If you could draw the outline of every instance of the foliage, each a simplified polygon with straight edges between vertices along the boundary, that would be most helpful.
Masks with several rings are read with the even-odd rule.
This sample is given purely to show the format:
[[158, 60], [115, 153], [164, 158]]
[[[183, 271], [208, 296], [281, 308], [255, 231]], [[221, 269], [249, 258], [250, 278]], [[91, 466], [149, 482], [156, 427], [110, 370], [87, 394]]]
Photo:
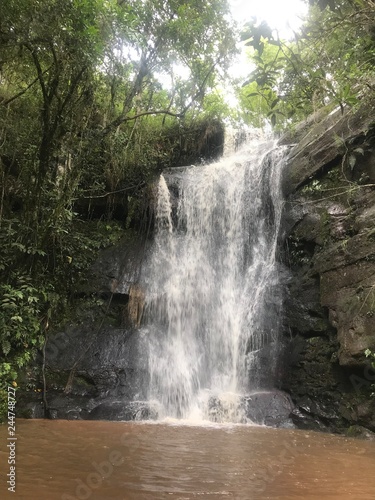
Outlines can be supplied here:
[[[370, 350], [371, 349], [366, 349], [365, 352], [365, 356], [371, 360], [371, 366], [374, 370], [375, 368], [375, 353]], [[375, 384], [372, 384], [372, 388], [375, 389]], [[375, 396], [375, 392], [371, 394], [373, 395], [371, 396]]]
[[372, 360], [372, 364], [375, 369], [375, 353], [373, 353], [370, 349], [366, 349], [365, 354], [366, 357], [371, 359]]
[[312, 0], [309, 14], [300, 33], [296, 34], [294, 41], [284, 41], [264, 23], [258, 25], [254, 20], [248, 23], [242, 37], [251, 49], [251, 59], [255, 65], [255, 69], [239, 94], [249, 122], [255, 109], [274, 125], [278, 123], [280, 128], [293, 121], [298, 121], [323, 106], [340, 107], [343, 112], [345, 107], [356, 106], [367, 93], [374, 91], [375, 29], [374, 13], [375, 5], [373, 0], [357, 0], [333, 2], [324, 0], [316, 2]]
[[2, 362], [0, 366], [0, 376], [13, 380], [17, 377], [16, 369], [22, 367], [30, 360], [36, 349], [42, 345], [44, 338], [41, 333], [40, 329], [41, 311], [40, 306], [46, 301], [47, 295], [45, 291], [41, 289], [37, 289], [32, 286], [30, 278], [19, 276], [14, 286], [10, 284], [5, 284], [0, 286], [1, 301], [1, 308], [0, 327], [2, 332], [1, 345], [2, 354], [8, 358], [12, 358], [11, 363], [7, 362]]

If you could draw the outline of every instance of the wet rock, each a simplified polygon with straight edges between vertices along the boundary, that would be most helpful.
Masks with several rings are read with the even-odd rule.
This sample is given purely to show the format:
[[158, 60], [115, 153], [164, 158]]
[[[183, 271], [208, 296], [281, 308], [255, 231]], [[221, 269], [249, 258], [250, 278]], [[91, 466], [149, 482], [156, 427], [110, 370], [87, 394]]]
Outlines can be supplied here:
[[322, 395], [313, 394], [311, 397], [304, 395], [296, 397], [296, 405], [291, 416], [292, 420], [296, 426], [301, 429], [309, 429], [327, 432], [341, 432], [347, 423], [342, 417], [339, 405], [332, 393], [320, 394]]
[[90, 413], [87, 418], [90, 420], [102, 420], [123, 421], [155, 420], [158, 418], [158, 414], [156, 410], [150, 406], [150, 403], [142, 401], [106, 401], [95, 407]]
[[243, 398], [242, 403], [243, 409], [247, 419], [254, 423], [275, 427], [292, 427], [292, 422], [290, 418], [294, 405], [289, 395], [281, 391], [264, 391], [251, 394]]
[[118, 295], [128, 295], [131, 286], [138, 283], [141, 263], [147, 250], [147, 242], [143, 236], [137, 233], [128, 230], [123, 238], [115, 245], [107, 249], [101, 251], [96, 261], [91, 270], [95, 278], [91, 284], [92, 289], [97, 293], [112, 293]]
[[358, 425], [354, 425], [352, 426], [351, 426], [347, 429], [346, 434], [349, 437], [353, 437], [366, 440], [375, 441], [375, 432], [373, 432], [369, 430], [364, 427]]
[[312, 178], [324, 168], [335, 163], [338, 163], [347, 151], [346, 143], [352, 141], [356, 138], [365, 134], [374, 122], [374, 112], [375, 106], [374, 102], [366, 102], [360, 109], [354, 112], [349, 110], [343, 116], [340, 109], [336, 110], [317, 122], [300, 130], [295, 138], [291, 136], [282, 138], [281, 143], [285, 143], [298, 141], [290, 154], [288, 168], [285, 172], [283, 184], [285, 194], [290, 195], [302, 185]]
[[71, 394], [65, 395], [64, 393], [52, 390], [47, 393], [48, 408], [46, 410], [40, 394], [40, 397], [28, 397], [26, 401], [24, 396], [22, 396], [19, 403], [20, 408], [19, 417], [24, 418], [33, 418], [38, 419], [42, 418], [72, 420], [82, 420], [87, 419], [90, 412], [94, 407], [97, 404], [93, 398]]
[[291, 416], [292, 421], [298, 429], [312, 430], [324, 432], [328, 432], [331, 430], [329, 425], [325, 424], [318, 418], [310, 414], [305, 412], [299, 408], [295, 408], [292, 413]]
[[29, 397], [26, 403], [22, 400], [18, 402], [18, 406], [21, 410], [17, 413], [19, 418], [34, 419], [41, 419], [46, 417], [45, 413], [43, 403], [40, 398], [36, 399], [36, 398]]
[[[364, 353], [366, 349], [375, 350], [375, 290], [374, 286], [375, 268], [375, 221], [374, 217], [375, 195], [375, 155], [374, 100], [354, 112], [348, 112], [342, 116], [334, 113], [324, 119], [320, 117], [297, 129], [298, 143], [291, 151], [289, 163], [285, 171], [284, 186], [287, 197], [285, 220], [285, 230], [287, 237], [286, 261], [290, 264], [291, 274], [287, 287], [284, 350], [284, 365], [280, 388], [290, 392], [296, 404], [292, 419], [298, 427], [344, 432], [350, 424], [360, 425], [373, 431], [375, 408], [369, 405], [371, 384], [365, 374], [367, 361]], [[363, 383], [356, 384], [353, 377], [359, 378]], [[294, 139], [290, 136], [285, 141]]]
[[81, 396], [58, 394], [48, 400], [48, 404], [49, 406], [47, 414], [45, 416], [52, 419], [79, 420], [87, 418], [91, 410], [95, 404], [93, 399]]
[[77, 388], [77, 380], [83, 380], [87, 382], [86, 396], [107, 397], [115, 397], [120, 396], [132, 399], [142, 399], [142, 389], [147, 370], [147, 350], [145, 346], [145, 336], [141, 331], [133, 330], [106, 328], [99, 332], [86, 328], [71, 327], [57, 336], [52, 336], [46, 350], [46, 362], [51, 373], [60, 374], [63, 380], [67, 380], [73, 366], [78, 362], [76, 366], [76, 375], [73, 380], [75, 384], [72, 388], [72, 393], [81, 393], [85, 390], [82, 384]]
[[[100, 331], [94, 330], [88, 326], [84, 327], [72, 326], [65, 331], [50, 336], [46, 349], [46, 371], [48, 415], [44, 414], [41, 388], [39, 394], [33, 393], [23, 394], [20, 404], [20, 409], [26, 417], [39, 418], [46, 416], [50, 418], [75, 419], [86, 419], [92, 410], [107, 398], [129, 401], [146, 399], [145, 391], [148, 384], [148, 367], [147, 350], [145, 346], [145, 334], [139, 330], [104, 328]], [[72, 376], [72, 367], [75, 375]], [[43, 362], [41, 357], [38, 362]], [[39, 387], [43, 386], [39, 381]]]
[[358, 404], [355, 409], [357, 419], [359, 424], [369, 429], [375, 433], [375, 402], [374, 397], [369, 398], [369, 399]]

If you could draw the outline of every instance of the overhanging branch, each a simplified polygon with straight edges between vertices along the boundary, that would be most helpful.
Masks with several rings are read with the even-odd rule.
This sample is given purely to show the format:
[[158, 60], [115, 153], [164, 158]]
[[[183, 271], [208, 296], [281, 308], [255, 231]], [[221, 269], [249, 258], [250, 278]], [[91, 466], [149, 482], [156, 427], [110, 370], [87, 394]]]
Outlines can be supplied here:
[[[10, 98], [6, 100], [0, 101], [0, 105], [2, 106], [6, 106], [15, 100], [20, 97], [28, 91], [34, 84], [38, 82], [39, 78], [39, 76], [38, 76], [24, 89], [19, 92]], [[50, 70], [52, 66], [50, 67], [42, 73], [42, 75], [46, 73]]]
[[106, 136], [113, 130], [123, 123], [135, 120], [141, 117], [151, 115], [165, 115], [171, 116], [177, 118], [183, 118], [188, 110], [191, 108], [194, 102], [203, 92], [208, 79], [212, 73], [215, 67], [220, 60], [218, 59], [211, 65], [201, 84], [199, 86], [197, 92], [193, 96], [190, 101], [180, 113], [171, 112], [169, 109], [163, 110], [146, 111], [129, 116], [127, 115], [121, 115], [111, 122], [102, 132], [102, 136]]

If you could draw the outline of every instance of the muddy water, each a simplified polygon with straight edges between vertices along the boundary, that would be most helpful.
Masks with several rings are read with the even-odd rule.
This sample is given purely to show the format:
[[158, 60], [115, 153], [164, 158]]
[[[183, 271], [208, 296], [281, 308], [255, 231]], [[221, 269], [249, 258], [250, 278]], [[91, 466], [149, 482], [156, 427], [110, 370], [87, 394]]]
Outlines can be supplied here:
[[286, 500], [332, 499], [375, 500], [375, 443], [367, 442], [308, 432], [245, 426], [201, 426], [166, 424], [78, 421], [36, 421], [18, 420], [16, 450], [16, 493], [7, 493], [6, 476], [8, 470], [6, 445], [8, 436], [6, 427], [0, 427], [1, 454], [0, 498], [37, 500], [108, 499], [139, 500], [176, 499], [263, 499]]

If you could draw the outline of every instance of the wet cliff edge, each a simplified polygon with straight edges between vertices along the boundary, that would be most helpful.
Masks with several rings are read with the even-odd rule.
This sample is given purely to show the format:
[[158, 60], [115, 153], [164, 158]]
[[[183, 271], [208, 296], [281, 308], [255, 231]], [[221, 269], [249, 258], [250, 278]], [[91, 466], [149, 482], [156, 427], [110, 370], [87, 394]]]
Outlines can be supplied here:
[[358, 110], [348, 110], [343, 115], [339, 109], [326, 115], [320, 112], [283, 137], [279, 143], [291, 145], [288, 163], [284, 171], [283, 188], [286, 201], [284, 220], [284, 261], [289, 270], [285, 308], [284, 341], [284, 364], [281, 387], [290, 393], [296, 405], [292, 418], [298, 427], [370, 437], [375, 430], [375, 399], [372, 395], [375, 371], [365, 353], [367, 349], [375, 352], [375, 99], [366, 98]]

